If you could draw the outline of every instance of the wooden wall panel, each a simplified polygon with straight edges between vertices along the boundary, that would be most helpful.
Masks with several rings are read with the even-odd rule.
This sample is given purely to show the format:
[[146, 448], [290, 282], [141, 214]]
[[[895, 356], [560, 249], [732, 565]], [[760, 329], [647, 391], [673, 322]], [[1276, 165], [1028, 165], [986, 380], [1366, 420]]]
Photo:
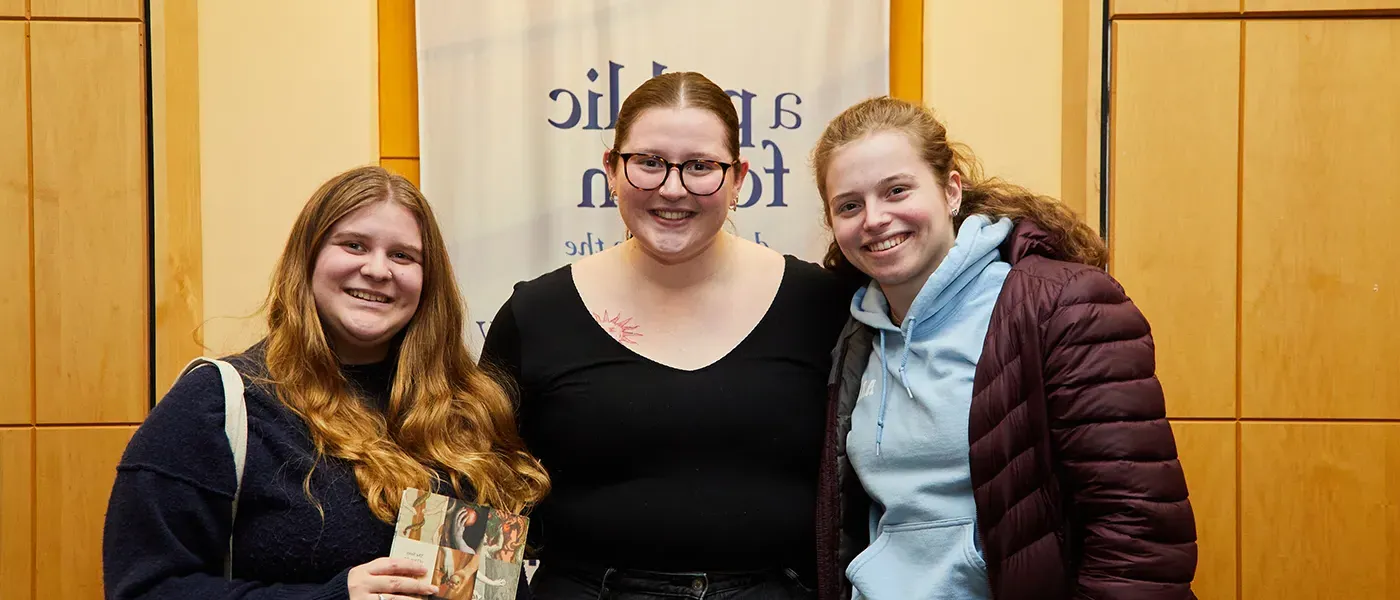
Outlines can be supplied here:
[[99, 19], [137, 19], [143, 16], [142, 0], [30, 0], [32, 17], [57, 17]]
[[115, 477], [115, 467], [136, 427], [42, 427], [37, 430], [36, 448], [37, 502], [34, 520], [42, 525], [35, 549], [38, 598], [101, 598], [103, 591], [101, 560], [102, 534], [107, 504]]
[[[923, 82], [922, 103], [933, 108], [948, 128], [950, 137], [972, 148], [985, 174], [996, 176], [1057, 199], [1062, 196], [1064, 125], [1063, 121], [1065, 40], [1061, 30], [1064, 17], [1063, 3], [1034, 0], [971, 2], [965, 0], [925, 0]], [[1083, 207], [1065, 202], [1074, 211]]]
[[418, 159], [403, 159], [383, 158], [381, 161], [381, 166], [390, 171], [399, 174], [410, 180], [416, 186], [421, 186], [420, 179], [420, 163]]
[[1240, 11], [1240, 0], [1112, 0], [1110, 8], [1114, 16], [1137, 14], [1168, 14], [1191, 13], [1227, 13]]
[[889, 17], [889, 90], [892, 97], [914, 102], [922, 102], [924, 94], [925, 0], [892, 0], [888, 3]]
[[31, 527], [33, 520], [33, 476], [32, 427], [18, 428], [0, 428], [0, 598], [7, 600], [30, 600], [34, 599], [32, 587], [33, 531]]
[[[1090, 47], [1090, 29], [1095, 27], [1090, 20], [1090, 0], [1066, 0], [1061, 3], [1062, 9], [1061, 123], [1060, 200], [1083, 221], [1087, 221], [1087, 208], [1090, 203], [1098, 201], [1098, 193], [1090, 195], [1088, 181], [1085, 176], [1092, 158], [1088, 145], [1087, 129], [1089, 118], [1094, 112], [1090, 107], [1090, 89], [1087, 84], [1090, 77], [1089, 63], [1084, 57], [1091, 55], [1098, 57], [1102, 53], [1099, 46]], [[1097, 82], [1101, 72], [1095, 71], [1093, 79]], [[1093, 100], [1096, 104], [1101, 96], [1096, 96]]]
[[1186, 476], [1192, 507], [1196, 522], [1199, 555], [1193, 590], [1201, 599], [1224, 600], [1236, 598], [1236, 530], [1237, 520], [1236, 487], [1237, 425], [1233, 422], [1177, 422], [1171, 423], [1181, 463]]
[[1115, 24], [1116, 80], [1113, 105], [1111, 270], [1151, 322], [1157, 350], [1158, 373], [1167, 394], [1170, 417], [1235, 417], [1235, 385], [1238, 110], [1240, 28], [1238, 21], [1123, 21]]
[[1242, 415], [1252, 417], [1400, 418], [1400, 380], [1395, 369], [1400, 352], [1400, 248], [1393, 231], [1400, 218], [1400, 71], [1393, 63], [1400, 54], [1400, 19], [1252, 21], [1247, 24], [1244, 105], [1242, 247]]
[[1400, 9], [1400, 0], [1243, 0], [1245, 10], [1252, 12], [1285, 12], [1308, 11], [1347, 11], [1393, 9]]
[[[0, 0], [0, 17], [24, 17], [26, 14], [26, 0]], [[0, 52], [1, 57], [6, 55]]]
[[1285, 598], [1293, 600], [1373, 599], [1400, 598], [1400, 501], [1400, 423], [1243, 423], [1241, 438], [1241, 570], [1243, 598]]
[[380, 156], [391, 158], [417, 158], [419, 154], [417, 63], [415, 2], [402, 0], [378, 0], [379, 89]]
[[152, 251], [155, 257], [155, 397], [163, 397], [190, 359], [204, 354], [200, 327], [203, 311], [203, 284], [200, 138], [198, 18], [196, 3], [182, 0], [161, 0], [151, 3], [152, 92], [155, 232]]
[[8, 291], [0, 296], [0, 355], [0, 423], [30, 423], [32, 419], [31, 370], [31, 316], [29, 181], [25, 60], [26, 24], [22, 22], [0, 22], [0, 223], [4, 223], [5, 231], [0, 237], [0, 287]]
[[141, 23], [34, 22], [32, 26], [34, 166], [35, 295], [45, 300], [35, 307], [37, 421], [43, 423], [139, 422], [148, 403], [147, 289], [145, 120]]

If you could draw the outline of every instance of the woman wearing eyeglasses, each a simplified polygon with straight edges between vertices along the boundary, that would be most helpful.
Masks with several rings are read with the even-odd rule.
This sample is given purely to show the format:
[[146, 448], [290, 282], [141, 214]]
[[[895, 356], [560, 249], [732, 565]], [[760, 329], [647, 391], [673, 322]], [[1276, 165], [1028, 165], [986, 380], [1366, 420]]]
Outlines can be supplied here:
[[699, 73], [669, 73], [647, 81], [626, 99], [618, 115], [614, 145], [602, 157], [612, 195], [630, 236], [624, 243], [517, 286], [489, 328], [482, 359], [510, 373], [518, 383], [522, 436], [552, 477], [552, 492], [531, 515], [530, 540], [542, 562], [531, 583], [536, 599], [613, 598], [811, 598], [815, 568], [815, 501], [831, 354], [854, 289], [817, 265], [786, 256], [723, 230], [737, 203], [749, 165], [739, 154], [739, 118], [727, 93]]

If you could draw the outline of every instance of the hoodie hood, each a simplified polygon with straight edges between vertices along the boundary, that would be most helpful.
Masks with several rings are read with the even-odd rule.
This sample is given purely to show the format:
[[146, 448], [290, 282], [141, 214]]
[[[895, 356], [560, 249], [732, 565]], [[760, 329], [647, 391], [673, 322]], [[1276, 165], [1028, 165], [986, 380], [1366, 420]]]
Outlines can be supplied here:
[[894, 332], [913, 332], [917, 335], [917, 322], [930, 323], [934, 317], [950, 313], [960, 295], [988, 264], [998, 259], [1000, 247], [1010, 233], [1014, 223], [1007, 217], [993, 222], [985, 215], [973, 215], [965, 219], [958, 231], [954, 245], [918, 293], [901, 326], [894, 325], [889, 315], [889, 304], [877, 282], [873, 281], [857, 291], [852, 300], [851, 313], [856, 320], [875, 329]]
[[[984, 214], [967, 217], [960, 226], [953, 246], [919, 291], [902, 323], [895, 326], [890, 316], [889, 304], [877, 282], [873, 281], [857, 291], [852, 300], [851, 313], [854, 319], [878, 331], [876, 349], [882, 365], [882, 373], [888, 374], [887, 336], [896, 338], [901, 383], [906, 390], [911, 389], [907, 374], [911, 346], [928, 336], [963, 305], [963, 299], [986, 267], [1000, 258], [1000, 247], [1015, 226], [1012, 220], [1004, 217], [994, 222]], [[883, 377], [880, 388], [881, 404], [877, 425], [876, 452], [880, 453], [888, 395], [887, 381]]]

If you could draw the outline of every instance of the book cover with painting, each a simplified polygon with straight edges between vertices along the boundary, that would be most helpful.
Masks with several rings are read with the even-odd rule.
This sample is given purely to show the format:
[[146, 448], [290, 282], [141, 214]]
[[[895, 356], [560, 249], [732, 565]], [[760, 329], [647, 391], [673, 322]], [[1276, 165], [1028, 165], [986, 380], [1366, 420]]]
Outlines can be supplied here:
[[432, 598], [443, 600], [514, 600], [522, 567], [528, 521], [526, 517], [471, 503], [452, 497], [410, 488], [405, 490], [401, 499], [390, 557], [414, 560], [427, 567], [428, 573], [421, 580], [438, 587], [438, 591]]

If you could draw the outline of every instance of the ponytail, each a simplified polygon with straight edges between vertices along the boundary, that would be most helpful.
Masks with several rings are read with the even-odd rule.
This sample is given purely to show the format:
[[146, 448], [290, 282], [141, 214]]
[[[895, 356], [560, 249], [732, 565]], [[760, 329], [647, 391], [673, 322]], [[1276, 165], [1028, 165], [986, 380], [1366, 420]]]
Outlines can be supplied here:
[[1052, 197], [1036, 194], [1025, 188], [994, 178], [983, 178], [981, 166], [965, 147], [955, 144], [953, 150], [955, 167], [963, 176], [963, 192], [961, 208], [954, 218], [954, 231], [958, 229], [969, 215], [980, 214], [995, 220], [1005, 217], [1017, 222], [1028, 220], [1034, 223], [1048, 235], [1046, 242], [1054, 251], [1055, 259], [1103, 268], [1107, 266], [1108, 252], [1103, 240], [1065, 205]]

